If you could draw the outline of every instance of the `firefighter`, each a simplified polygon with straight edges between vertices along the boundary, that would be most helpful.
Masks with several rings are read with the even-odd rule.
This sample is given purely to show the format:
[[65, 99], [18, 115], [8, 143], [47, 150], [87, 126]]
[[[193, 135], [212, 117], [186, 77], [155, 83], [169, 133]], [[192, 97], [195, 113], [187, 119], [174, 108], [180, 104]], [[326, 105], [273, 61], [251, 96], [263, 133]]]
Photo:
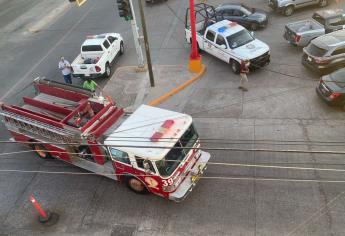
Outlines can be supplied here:
[[97, 87], [98, 88], [99, 88], [98, 84], [94, 81], [90, 79], [92, 78], [88, 78], [84, 81], [83, 86], [83, 88], [86, 89], [90, 90], [91, 92], [95, 92]]

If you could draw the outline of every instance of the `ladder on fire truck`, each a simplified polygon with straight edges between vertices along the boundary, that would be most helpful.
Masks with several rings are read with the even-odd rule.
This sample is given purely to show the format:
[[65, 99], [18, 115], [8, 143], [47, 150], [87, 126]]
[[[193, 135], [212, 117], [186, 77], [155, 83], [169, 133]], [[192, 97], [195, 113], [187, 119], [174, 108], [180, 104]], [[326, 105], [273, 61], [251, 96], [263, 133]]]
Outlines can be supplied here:
[[75, 143], [77, 138], [78, 133], [73, 131], [60, 128], [34, 120], [30, 118], [26, 117], [4, 110], [0, 110], [0, 114], [4, 117], [5, 124], [9, 130], [13, 130], [13, 128], [19, 129], [21, 132], [25, 132], [29, 135], [33, 135], [42, 137], [46, 138], [50, 141], [53, 141], [59, 143]]
[[[81, 137], [79, 131], [68, 130], [60, 128], [34, 120], [33, 119], [16, 114], [15, 113], [0, 109], [0, 115], [4, 117], [4, 122], [8, 129], [17, 132], [19, 132], [13, 129], [19, 129], [21, 133], [25, 132], [28, 136], [43, 137], [52, 142], [67, 144], [75, 144], [81, 142]], [[71, 153], [70, 158], [74, 165], [87, 170], [93, 172], [97, 173], [111, 179], [117, 180], [113, 167], [111, 162], [107, 161], [104, 165], [99, 165], [93, 162], [77, 157], [76, 153], [67, 146], [65, 150]]]

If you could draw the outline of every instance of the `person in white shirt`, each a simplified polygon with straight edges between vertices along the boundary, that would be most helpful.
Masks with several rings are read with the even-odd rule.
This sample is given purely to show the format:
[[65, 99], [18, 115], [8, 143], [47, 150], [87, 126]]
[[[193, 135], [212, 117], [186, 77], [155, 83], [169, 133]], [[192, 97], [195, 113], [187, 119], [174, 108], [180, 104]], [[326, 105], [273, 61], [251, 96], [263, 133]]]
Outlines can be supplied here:
[[61, 57], [61, 59], [58, 66], [61, 71], [65, 81], [68, 84], [72, 84], [72, 78], [71, 73], [72, 71], [70, 63], [66, 60], [65, 61], [64, 57]]

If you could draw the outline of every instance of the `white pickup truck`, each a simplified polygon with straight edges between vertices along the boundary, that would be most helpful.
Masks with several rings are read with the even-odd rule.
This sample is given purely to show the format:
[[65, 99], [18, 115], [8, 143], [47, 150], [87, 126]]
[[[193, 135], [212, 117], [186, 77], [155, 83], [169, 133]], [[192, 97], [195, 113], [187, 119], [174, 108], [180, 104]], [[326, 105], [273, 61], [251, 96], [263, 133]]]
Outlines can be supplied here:
[[[270, 63], [270, 50], [268, 45], [261, 41], [253, 37], [252, 33], [248, 32], [245, 28], [238, 24], [227, 20], [222, 20], [222, 21], [212, 24], [204, 29], [205, 23], [202, 21], [196, 24], [197, 34], [197, 44], [199, 50], [203, 50], [216, 57], [230, 64], [234, 73], [238, 74], [240, 71], [240, 64], [242, 60], [250, 60], [250, 69], [254, 69], [262, 67]], [[190, 27], [186, 27], [185, 32], [187, 42], [191, 44], [191, 32]]]
[[88, 36], [87, 38], [81, 46], [81, 52], [74, 60], [71, 65], [73, 69], [73, 76], [83, 78], [96, 78], [104, 76], [109, 78], [112, 72], [111, 66], [114, 62], [117, 55], [122, 55], [124, 52], [124, 48], [123, 39], [120, 34], [114, 33], [106, 33], [104, 34]]

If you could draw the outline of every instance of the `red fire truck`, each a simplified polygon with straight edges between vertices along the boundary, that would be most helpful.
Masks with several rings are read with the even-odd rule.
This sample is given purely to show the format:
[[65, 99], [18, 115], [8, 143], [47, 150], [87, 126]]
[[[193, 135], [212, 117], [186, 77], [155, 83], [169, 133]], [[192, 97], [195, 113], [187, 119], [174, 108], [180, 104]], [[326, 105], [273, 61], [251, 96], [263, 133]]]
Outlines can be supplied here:
[[174, 201], [182, 201], [193, 188], [206, 168], [210, 154], [200, 150], [200, 141], [191, 116], [146, 105], [142, 105], [133, 113], [128, 115], [108, 97], [104, 97], [75, 86], [37, 78], [33, 83], [36, 92], [34, 97], [23, 97], [23, 102], [19, 105], [0, 104], [0, 113], [7, 128], [16, 141], [26, 143], [43, 159], [53, 157], [106, 177], [124, 182], [132, 190], [137, 193], [144, 193], [149, 192]]

